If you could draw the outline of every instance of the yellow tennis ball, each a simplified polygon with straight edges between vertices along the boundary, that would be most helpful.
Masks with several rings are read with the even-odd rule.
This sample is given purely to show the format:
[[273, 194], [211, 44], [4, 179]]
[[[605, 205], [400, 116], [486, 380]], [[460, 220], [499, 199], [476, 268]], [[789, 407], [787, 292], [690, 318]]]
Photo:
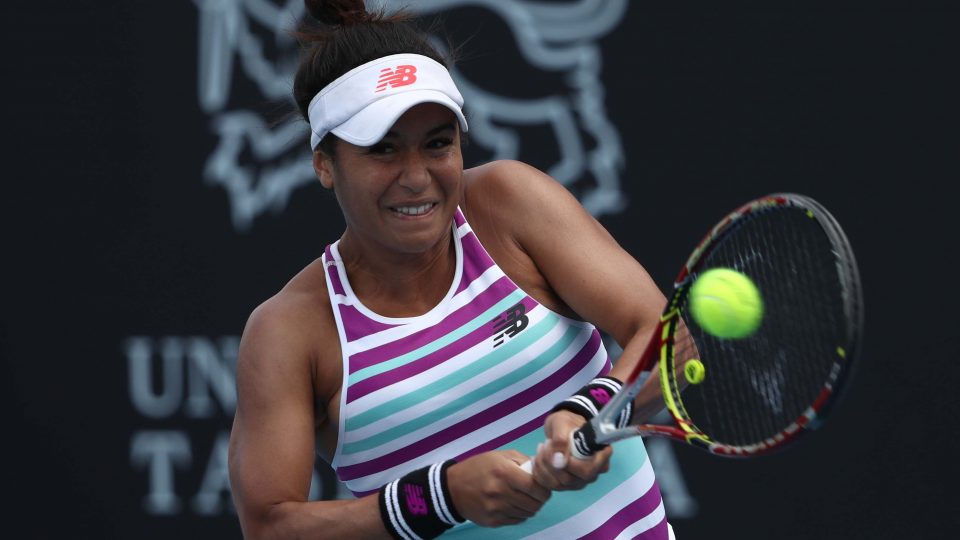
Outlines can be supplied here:
[[698, 384], [704, 380], [705, 374], [705, 366], [699, 359], [691, 359], [684, 364], [683, 370], [686, 380], [693, 384]]
[[736, 339], [748, 337], [754, 333], [760, 325], [764, 312], [762, 298], [756, 286], [750, 278], [740, 272], [727, 268], [713, 268], [700, 275], [692, 285], [689, 295], [689, 307], [694, 320], [706, 331], [714, 336], [726, 339]]

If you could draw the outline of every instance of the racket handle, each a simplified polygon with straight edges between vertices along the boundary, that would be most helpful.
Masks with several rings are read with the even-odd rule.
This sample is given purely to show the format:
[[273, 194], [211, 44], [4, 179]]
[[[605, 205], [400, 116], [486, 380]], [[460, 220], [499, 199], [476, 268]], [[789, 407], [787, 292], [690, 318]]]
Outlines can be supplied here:
[[571, 434], [570, 447], [570, 455], [578, 459], [587, 459], [608, 445], [597, 442], [597, 437], [593, 422], [587, 422], [580, 428]]

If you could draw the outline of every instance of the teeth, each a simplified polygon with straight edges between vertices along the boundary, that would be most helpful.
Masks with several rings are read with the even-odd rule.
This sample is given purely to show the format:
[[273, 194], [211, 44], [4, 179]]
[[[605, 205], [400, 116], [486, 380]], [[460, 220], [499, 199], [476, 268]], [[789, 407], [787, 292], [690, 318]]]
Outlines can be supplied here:
[[433, 203], [428, 203], [423, 205], [418, 206], [414, 206], [398, 207], [394, 208], [395, 211], [402, 214], [414, 216], [423, 214], [433, 207]]

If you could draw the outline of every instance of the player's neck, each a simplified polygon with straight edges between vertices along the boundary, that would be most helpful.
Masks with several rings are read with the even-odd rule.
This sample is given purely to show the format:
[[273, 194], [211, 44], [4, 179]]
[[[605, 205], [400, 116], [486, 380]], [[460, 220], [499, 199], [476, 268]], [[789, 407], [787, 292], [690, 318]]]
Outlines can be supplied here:
[[421, 315], [433, 309], [444, 297], [451, 287], [456, 269], [456, 253], [451, 234], [434, 247], [421, 253], [405, 253], [393, 252], [374, 246], [367, 246], [346, 234], [341, 241], [339, 249], [353, 291], [365, 306], [379, 314], [392, 317], [408, 317]]

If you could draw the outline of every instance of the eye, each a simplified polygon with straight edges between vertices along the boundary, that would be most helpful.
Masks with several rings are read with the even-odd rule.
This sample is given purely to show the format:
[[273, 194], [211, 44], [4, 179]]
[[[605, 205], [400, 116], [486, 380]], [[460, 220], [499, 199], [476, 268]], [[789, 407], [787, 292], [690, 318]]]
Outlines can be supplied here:
[[381, 141], [367, 148], [367, 153], [372, 154], [381, 155], [393, 153], [395, 149], [394, 145], [388, 142]]
[[431, 140], [427, 143], [428, 148], [435, 149], [440, 149], [445, 148], [453, 144], [453, 138], [446, 136], [442, 136]]

